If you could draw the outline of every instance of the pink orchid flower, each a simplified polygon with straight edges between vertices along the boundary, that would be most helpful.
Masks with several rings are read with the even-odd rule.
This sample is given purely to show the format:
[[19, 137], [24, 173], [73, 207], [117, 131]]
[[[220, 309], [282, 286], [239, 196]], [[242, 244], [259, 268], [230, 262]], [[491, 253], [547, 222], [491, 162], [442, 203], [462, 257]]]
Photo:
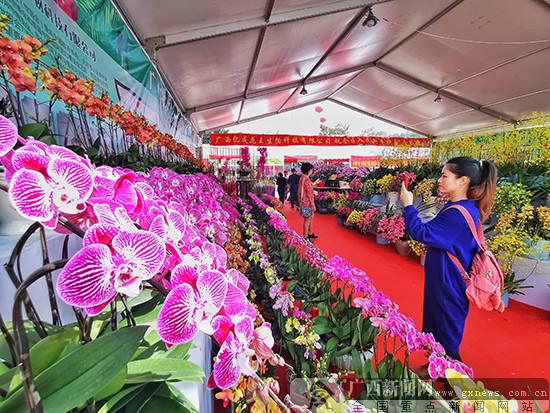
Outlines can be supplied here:
[[0, 115], [0, 156], [6, 155], [15, 145], [19, 137], [16, 126], [10, 121], [6, 118]]
[[271, 325], [270, 323], [264, 322], [261, 326], [257, 327], [254, 331], [250, 346], [254, 351], [257, 358], [265, 360], [273, 357], [274, 353], [272, 349], [274, 345], [274, 339], [272, 334]]
[[212, 376], [216, 386], [223, 390], [227, 389], [235, 385], [242, 374], [252, 376], [256, 374], [256, 370], [250, 365], [250, 358], [254, 355], [254, 351], [248, 347], [253, 338], [254, 333], [253, 328], [253, 319], [246, 317], [236, 324], [234, 332], [230, 332], [221, 347], [214, 364]]
[[13, 166], [17, 170], [11, 178], [9, 194], [13, 205], [24, 217], [38, 221], [48, 228], [56, 228], [58, 213], [75, 214], [83, 212], [86, 208], [86, 202], [92, 193], [93, 187], [93, 172], [85, 163], [75, 159], [76, 155], [64, 148], [54, 147], [48, 147], [45, 151], [35, 142], [16, 151], [12, 159]]
[[165, 247], [161, 240], [154, 234], [144, 231], [138, 231], [133, 233], [119, 232], [116, 227], [102, 224], [96, 224], [89, 229], [84, 240], [84, 248], [75, 254], [66, 265], [60, 275], [57, 284], [58, 293], [62, 299], [70, 305], [85, 308], [88, 314], [95, 315], [102, 311], [115, 297], [118, 292], [132, 297], [139, 294], [142, 281], [150, 279], [155, 276], [162, 266], [165, 254]]
[[139, 230], [136, 226], [124, 207], [110, 204], [96, 203], [93, 207], [94, 212], [99, 224], [115, 226], [121, 230], [119, 231], [132, 232], [138, 232]]
[[225, 301], [228, 289], [228, 284], [221, 272], [210, 270], [201, 272], [196, 281], [196, 289], [188, 283], [182, 283], [173, 288], [168, 295], [159, 314], [158, 321], [158, 331], [161, 338], [169, 344], [178, 344], [187, 342], [193, 339], [199, 330], [211, 335], [215, 332], [212, 323], [213, 318], [220, 310]]
[[183, 257], [182, 262], [183, 264], [197, 268], [199, 272], [207, 270], [218, 270], [225, 271], [227, 260], [227, 255], [224, 249], [218, 245], [210, 242], [204, 242], [201, 247], [193, 247], [190, 252]]

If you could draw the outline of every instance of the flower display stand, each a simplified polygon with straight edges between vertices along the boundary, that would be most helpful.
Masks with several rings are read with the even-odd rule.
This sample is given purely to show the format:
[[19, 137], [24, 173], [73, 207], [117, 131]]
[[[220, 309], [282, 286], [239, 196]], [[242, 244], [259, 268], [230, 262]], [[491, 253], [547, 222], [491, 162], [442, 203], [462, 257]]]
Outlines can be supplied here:
[[515, 301], [521, 302], [535, 307], [550, 311], [550, 260], [541, 261], [529, 258], [517, 258], [513, 266], [517, 278], [526, 278], [524, 285], [530, 285], [534, 288], [523, 289], [524, 295], [512, 295], [510, 298]]

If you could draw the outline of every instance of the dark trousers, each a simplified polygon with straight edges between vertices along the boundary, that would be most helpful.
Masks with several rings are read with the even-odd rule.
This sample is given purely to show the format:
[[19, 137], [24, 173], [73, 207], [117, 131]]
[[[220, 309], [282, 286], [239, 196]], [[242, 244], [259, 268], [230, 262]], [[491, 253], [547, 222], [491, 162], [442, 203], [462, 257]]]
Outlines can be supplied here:
[[299, 202], [298, 201], [298, 193], [297, 189], [296, 191], [291, 190], [290, 193], [290, 199], [291, 205], [292, 207], [296, 206], [297, 207]]
[[278, 191], [279, 198], [282, 203], [284, 204], [285, 200], [285, 192], [286, 192], [284, 188], [282, 189], [279, 188]]

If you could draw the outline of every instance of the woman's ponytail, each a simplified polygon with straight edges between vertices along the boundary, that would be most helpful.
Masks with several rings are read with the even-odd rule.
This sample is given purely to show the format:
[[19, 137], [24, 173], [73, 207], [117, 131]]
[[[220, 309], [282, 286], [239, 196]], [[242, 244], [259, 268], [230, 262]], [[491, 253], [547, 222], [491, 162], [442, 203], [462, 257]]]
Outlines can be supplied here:
[[459, 177], [466, 176], [470, 178], [470, 186], [467, 194], [468, 198], [477, 201], [477, 206], [479, 210], [482, 222], [486, 220], [489, 216], [496, 196], [496, 187], [498, 171], [493, 162], [486, 160], [479, 160], [469, 157], [459, 157], [449, 160], [447, 163], [451, 171]]
[[481, 179], [478, 185], [470, 185], [470, 188], [468, 192], [468, 198], [476, 200], [479, 211], [481, 216], [482, 222], [488, 219], [496, 196], [496, 187], [498, 171], [495, 165], [491, 161], [485, 160], [480, 160], [481, 168]]

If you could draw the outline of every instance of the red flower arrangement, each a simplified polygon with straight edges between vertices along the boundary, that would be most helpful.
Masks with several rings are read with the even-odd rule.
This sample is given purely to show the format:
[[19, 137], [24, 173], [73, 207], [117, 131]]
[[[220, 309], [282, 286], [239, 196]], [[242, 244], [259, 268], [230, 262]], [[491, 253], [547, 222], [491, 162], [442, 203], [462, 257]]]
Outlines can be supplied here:
[[344, 221], [350, 215], [352, 211], [351, 208], [347, 207], [342, 207], [337, 210], [337, 216], [340, 217], [344, 218]]
[[366, 234], [370, 232], [374, 232], [377, 230], [381, 216], [380, 208], [371, 208], [366, 210], [361, 213], [361, 218], [357, 226], [361, 233]]
[[416, 180], [416, 174], [415, 174], [411, 172], [402, 172], [394, 176], [391, 185], [391, 190], [394, 191], [400, 191], [402, 182], [405, 182], [408, 186]]
[[358, 192], [353, 191], [349, 191], [347, 198], [348, 201], [351, 202], [352, 202], [359, 199], [360, 197], [360, 193]]
[[404, 220], [401, 216], [397, 215], [393, 215], [389, 217], [385, 214], [380, 220], [377, 230], [378, 234], [387, 239], [391, 242], [394, 243], [405, 235], [405, 224]]

